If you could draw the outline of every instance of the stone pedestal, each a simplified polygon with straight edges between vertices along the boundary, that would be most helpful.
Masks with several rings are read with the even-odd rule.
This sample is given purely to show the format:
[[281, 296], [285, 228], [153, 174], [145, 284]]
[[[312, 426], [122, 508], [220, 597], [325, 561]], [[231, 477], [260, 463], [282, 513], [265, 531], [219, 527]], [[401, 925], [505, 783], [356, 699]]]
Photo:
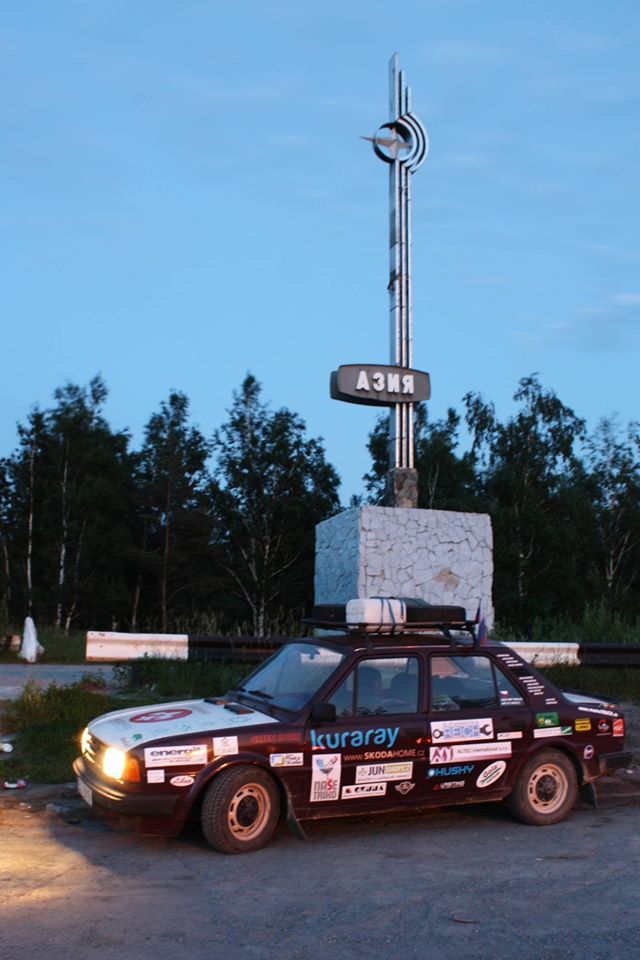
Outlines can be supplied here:
[[371, 506], [352, 508], [316, 526], [315, 598], [316, 604], [341, 603], [353, 598], [384, 596], [416, 597], [431, 603], [464, 606], [468, 619], [473, 619], [480, 600], [488, 629], [493, 626], [492, 583], [493, 573], [491, 521], [489, 515], [448, 511], [394, 508]]

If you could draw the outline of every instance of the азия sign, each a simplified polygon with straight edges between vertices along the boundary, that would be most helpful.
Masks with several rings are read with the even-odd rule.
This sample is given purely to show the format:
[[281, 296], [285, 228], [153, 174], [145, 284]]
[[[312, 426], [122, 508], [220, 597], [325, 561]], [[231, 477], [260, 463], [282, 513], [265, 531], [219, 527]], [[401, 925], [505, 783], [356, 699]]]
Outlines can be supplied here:
[[403, 367], [365, 364], [340, 365], [331, 375], [330, 390], [333, 399], [354, 403], [381, 406], [389, 406], [401, 403], [410, 403], [428, 400], [430, 396], [430, 379], [428, 373]]

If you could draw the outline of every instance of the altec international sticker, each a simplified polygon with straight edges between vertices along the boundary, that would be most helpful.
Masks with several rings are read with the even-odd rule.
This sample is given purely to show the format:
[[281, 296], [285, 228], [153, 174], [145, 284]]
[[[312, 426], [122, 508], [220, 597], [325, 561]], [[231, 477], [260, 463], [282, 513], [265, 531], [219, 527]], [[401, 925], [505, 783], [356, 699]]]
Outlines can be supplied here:
[[491, 718], [483, 718], [460, 721], [449, 721], [431, 722], [431, 736], [434, 743], [444, 742], [486, 740], [493, 739], [493, 722]]
[[341, 754], [324, 754], [313, 756], [312, 761], [312, 777], [310, 798], [311, 802], [339, 800], [341, 775]]
[[507, 757], [512, 756], [512, 745], [510, 741], [489, 743], [471, 744], [462, 744], [439, 747], [431, 747], [429, 751], [429, 759], [431, 764], [443, 764], [458, 761], [458, 762], [473, 761], [486, 758]]
[[207, 764], [207, 748], [205, 744], [197, 744], [195, 745], [180, 745], [145, 748], [145, 767], [150, 768], [156, 767], [185, 766]]

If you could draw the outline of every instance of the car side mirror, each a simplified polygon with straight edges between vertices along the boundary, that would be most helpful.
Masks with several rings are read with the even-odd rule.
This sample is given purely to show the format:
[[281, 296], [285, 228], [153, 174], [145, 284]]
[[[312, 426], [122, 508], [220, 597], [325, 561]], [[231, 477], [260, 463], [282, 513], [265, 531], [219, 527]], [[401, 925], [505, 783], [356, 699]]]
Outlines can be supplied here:
[[333, 703], [323, 702], [318, 702], [313, 705], [310, 717], [311, 721], [322, 722], [335, 722], [336, 718], [336, 708]]

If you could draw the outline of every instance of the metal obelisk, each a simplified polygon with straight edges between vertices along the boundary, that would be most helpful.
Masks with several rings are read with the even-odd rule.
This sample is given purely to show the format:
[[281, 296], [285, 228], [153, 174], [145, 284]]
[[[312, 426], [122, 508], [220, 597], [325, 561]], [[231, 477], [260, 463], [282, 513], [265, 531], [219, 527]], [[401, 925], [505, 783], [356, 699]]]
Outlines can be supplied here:
[[[412, 244], [411, 227], [411, 177], [424, 161], [428, 150], [428, 138], [423, 124], [411, 111], [411, 89], [405, 85], [403, 72], [399, 68], [398, 53], [391, 58], [389, 71], [390, 105], [389, 122], [382, 127], [373, 139], [374, 150], [379, 157], [389, 164], [390, 238], [390, 274], [388, 287], [390, 295], [390, 363], [400, 367], [413, 368]], [[389, 413], [389, 466], [386, 500], [388, 506], [417, 507], [417, 473], [414, 466], [414, 403], [396, 403]]]

